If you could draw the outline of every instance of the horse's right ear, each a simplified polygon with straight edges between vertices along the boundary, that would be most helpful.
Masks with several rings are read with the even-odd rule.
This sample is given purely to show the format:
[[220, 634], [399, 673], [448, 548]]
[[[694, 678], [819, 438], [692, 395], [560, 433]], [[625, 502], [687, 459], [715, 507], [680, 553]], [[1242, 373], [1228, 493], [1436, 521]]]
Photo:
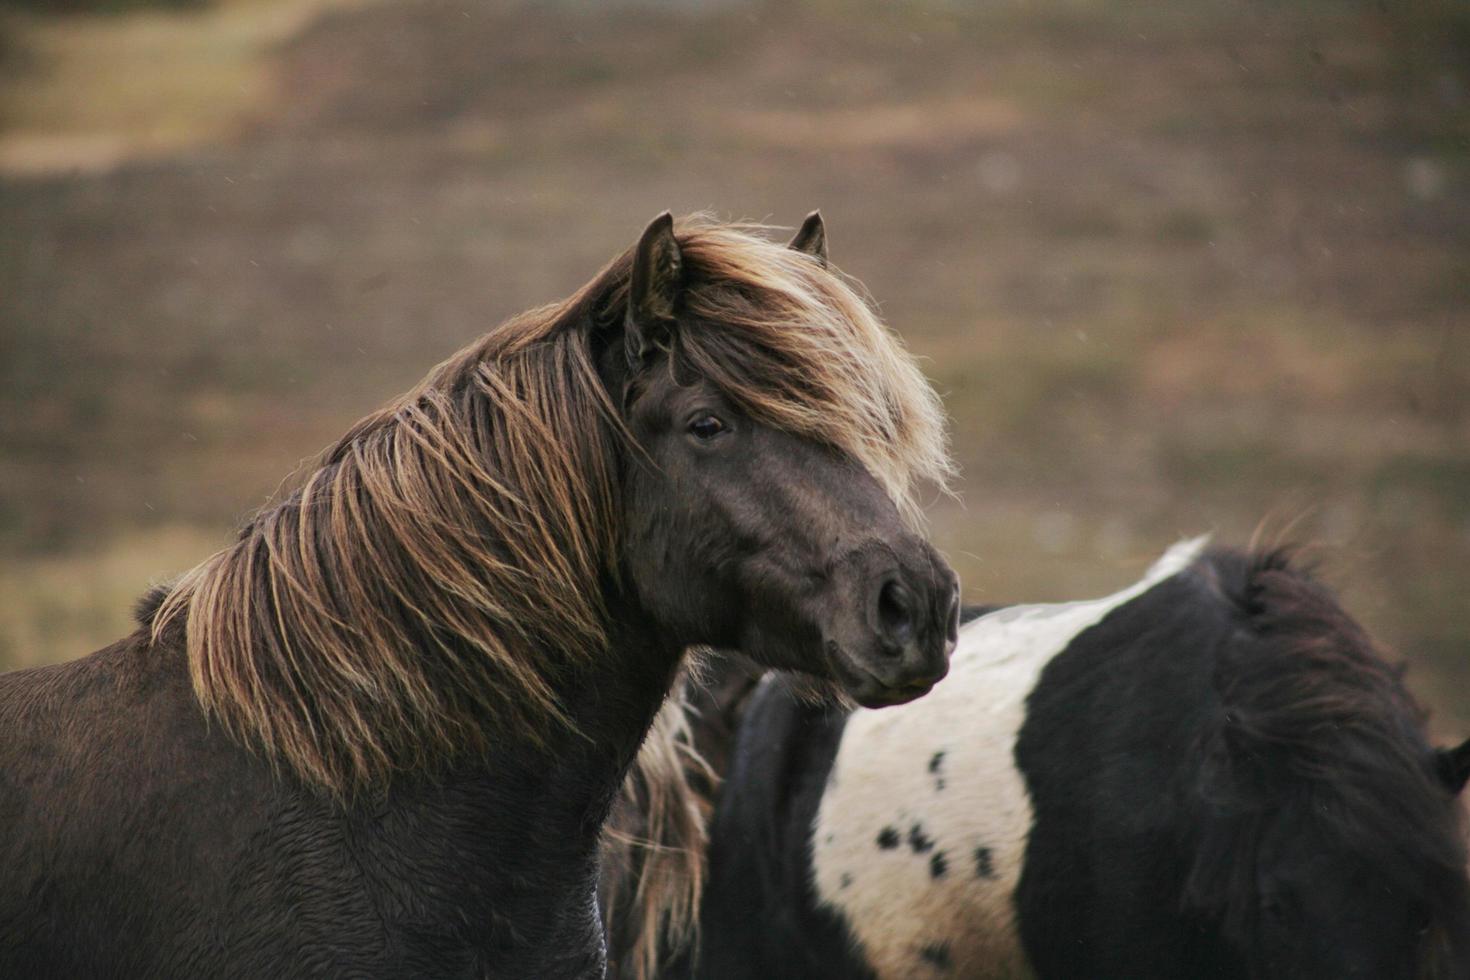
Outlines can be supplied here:
[[673, 218], [666, 210], [647, 225], [634, 250], [625, 323], [625, 347], [629, 365], [635, 370], [643, 365], [656, 349], [669, 347], [675, 322], [675, 312], [684, 287], [684, 270], [681, 250], [673, 231]]
[[1470, 738], [1457, 747], [1451, 748], [1440, 748], [1435, 750], [1435, 763], [1437, 773], [1442, 783], [1452, 794], [1458, 795], [1470, 779]]

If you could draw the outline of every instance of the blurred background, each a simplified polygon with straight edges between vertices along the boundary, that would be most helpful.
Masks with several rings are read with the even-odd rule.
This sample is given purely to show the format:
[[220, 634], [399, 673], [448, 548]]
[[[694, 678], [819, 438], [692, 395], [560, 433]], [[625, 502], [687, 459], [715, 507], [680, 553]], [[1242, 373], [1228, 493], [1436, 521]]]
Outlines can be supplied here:
[[945, 395], [963, 474], [960, 501], [935, 500], [933, 529], [976, 601], [1084, 598], [1128, 583], [1171, 540], [1203, 532], [1240, 544], [1256, 533], [1305, 541], [1350, 610], [1405, 660], [1442, 736], [1470, 734], [1470, 7], [1460, 0], [1176, 0], [1151, 4], [1114, 0], [666, 0], [633, 4], [422, 0], [12, 0], [0, 9], [0, 667], [77, 657], [123, 634], [140, 591], [202, 560], [304, 460], [455, 349], [513, 312], [572, 292], [665, 208], [794, 225], [814, 206], [826, 215], [834, 262], [864, 282]]

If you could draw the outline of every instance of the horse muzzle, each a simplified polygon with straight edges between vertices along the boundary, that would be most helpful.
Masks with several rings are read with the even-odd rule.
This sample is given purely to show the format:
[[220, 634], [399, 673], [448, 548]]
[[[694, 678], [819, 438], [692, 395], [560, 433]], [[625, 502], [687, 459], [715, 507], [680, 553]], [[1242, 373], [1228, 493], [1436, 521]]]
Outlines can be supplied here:
[[824, 632], [824, 650], [832, 673], [851, 698], [864, 707], [875, 708], [908, 702], [925, 694], [946, 675], [957, 638], [960, 605], [958, 578], [927, 544], [913, 562], [899, 563], [888, 553], [877, 559], [870, 556], [858, 562], [857, 590], [864, 599], [846, 615], [837, 617]]

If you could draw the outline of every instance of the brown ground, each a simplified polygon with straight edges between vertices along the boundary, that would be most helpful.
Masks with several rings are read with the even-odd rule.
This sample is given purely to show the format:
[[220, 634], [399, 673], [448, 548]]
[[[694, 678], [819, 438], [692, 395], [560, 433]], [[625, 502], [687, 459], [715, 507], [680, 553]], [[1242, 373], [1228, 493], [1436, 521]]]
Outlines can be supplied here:
[[[936, 506], [936, 532], [978, 600], [1078, 597], [1123, 584], [1170, 539], [1207, 530], [1239, 543], [1260, 525], [1319, 542], [1324, 571], [1354, 611], [1407, 658], [1446, 735], [1470, 731], [1470, 20], [1455, 4], [1188, 2], [1147, 6], [1111, 0], [987, 4], [983, 14], [946, 2], [669, 3], [635, 9], [400, 0], [266, 23], [256, 16], [303, 10], [297, 0], [231, 0], [214, 15], [129, 15], [105, 21], [10, 21], [0, 55], [0, 373], [0, 665], [73, 657], [119, 633], [140, 588], [205, 556], [301, 460], [463, 342], [516, 310], [569, 293], [664, 207], [794, 223], [814, 205], [827, 215], [836, 262], [865, 281], [892, 324], [922, 353], [954, 416], [964, 503]], [[47, 60], [63, 49], [85, 70], [77, 81]], [[116, 43], [74, 45], [89, 30]]]

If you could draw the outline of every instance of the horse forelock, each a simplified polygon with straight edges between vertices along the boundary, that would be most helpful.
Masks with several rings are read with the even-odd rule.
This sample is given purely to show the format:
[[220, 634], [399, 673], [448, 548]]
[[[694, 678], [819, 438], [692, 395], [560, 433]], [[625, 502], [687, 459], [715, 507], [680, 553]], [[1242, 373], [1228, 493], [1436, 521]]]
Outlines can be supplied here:
[[[615, 575], [620, 506], [617, 473], [630, 437], [598, 374], [598, 335], [625, 305], [632, 255], [624, 253], [569, 299], [514, 317], [432, 370], [418, 386], [355, 425], [289, 490], [255, 516], [235, 542], [182, 577], [150, 618], [154, 640], [182, 620], [194, 690], [203, 707], [234, 735], [307, 781], [342, 796], [384, 782], [394, 771], [432, 767], [453, 757], [485, 751], [504, 734], [538, 741], [569, 723], [554, 691], [564, 671], [607, 650], [601, 582]], [[677, 353], [757, 418], [855, 456], [884, 484], [905, 514], [917, 521], [916, 490], [927, 481], [943, 488], [950, 474], [940, 404], [911, 357], [851, 285], [802, 254], [761, 238], [753, 226], [728, 226], [696, 215], [678, 231], [687, 273]]]
[[[926, 486], [944, 491], [953, 475], [941, 403], [912, 356], [880, 320], [859, 285], [797, 251], [759, 235], [764, 226], [720, 224], [700, 215], [684, 220], [677, 234], [688, 282], [681, 310], [688, 323], [676, 336], [675, 353], [694, 373], [709, 379], [743, 409], [763, 422], [839, 450], [859, 461], [887, 490], [911, 524], [921, 522], [918, 494]], [[621, 300], [621, 292], [612, 297], [615, 309]]]
[[1284, 806], [1297, 810], [1320, 841], [1365, 858], [1408, 901], [1421, 902], [1429, 912], [1465, 914], [1465, 852], [1457, 812], [1434, 777], [1423, 732], [1424, 713], [1401, 681], [1402, 669], [1387, 662], [1373, 640], [1320, 584], [1294, 564], [1288, 549], [1274, 549], [1247, 554], [1219, 551], [1208, 554], [1196, 568], [1235, 609], [1245, 639], [1223, 644], [1215, 673], [1220, 711], [1205, 735], [1200, 791], [1208, 816], [1199, 825], [1201, 840], [1191, 880], [1191, 902], [1220, 907], [1236, 929], [1244, 929], [1258, 896], [1254, 857], [1270, 820], [1279, 819]]

